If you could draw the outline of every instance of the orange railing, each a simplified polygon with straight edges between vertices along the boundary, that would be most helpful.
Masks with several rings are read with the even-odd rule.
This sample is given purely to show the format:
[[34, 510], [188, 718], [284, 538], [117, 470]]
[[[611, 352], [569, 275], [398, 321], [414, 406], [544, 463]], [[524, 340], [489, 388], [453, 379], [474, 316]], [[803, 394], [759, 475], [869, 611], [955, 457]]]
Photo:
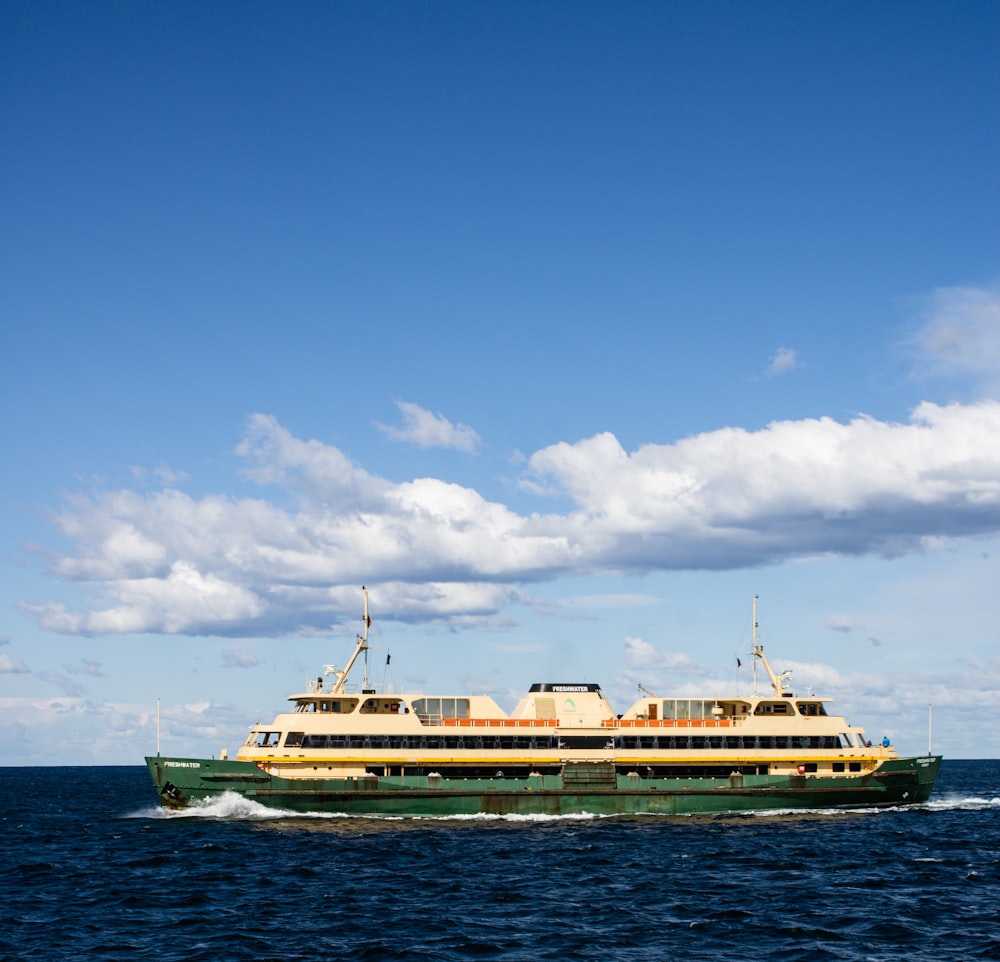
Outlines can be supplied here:
[[558, 727], [558, 719], [518, 719], [482, 718], [471, 719], [463, 718], [443, 718], [440, 723], [445, 726], [470, 727], [508, 727], [513, 728], [536, 727]]
[[601, 726], [608, 728], [716, 728], [731, 727], [730, 719], [605, 719]]
[[[605, 728], [722, 728], [731, 727], [732, 721], [726, 717], [722, 719], [603, 719], [601, 725]], [[442, 718], [437, 723], [447, 727], [496, 727], [509, 728], [558, 727], [560, 722], [556, 719], [463, 718]], [[434, 720], [427, 720], [433, 724]]]

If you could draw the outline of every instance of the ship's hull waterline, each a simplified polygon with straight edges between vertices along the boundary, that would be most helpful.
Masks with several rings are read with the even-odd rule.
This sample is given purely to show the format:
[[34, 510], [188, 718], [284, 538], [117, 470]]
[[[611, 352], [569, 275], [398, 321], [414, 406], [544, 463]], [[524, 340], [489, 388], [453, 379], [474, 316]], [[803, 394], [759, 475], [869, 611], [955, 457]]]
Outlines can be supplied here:
[[886, 759], [875, 772], [857, 776], [787, 775], [741, 775], [735, 772], [728, 778], [640, 778], [633, 774], [617, 774], [609, 765], [569, 766], [560, 774], [533, 775], [523, 778], [446, 778], [430, 775], [369, 776], [358, 778], [289, 778], [273, 775], [253, 762], [152, 756], [145, 759], [162, 805], [178, 810], [216, 800], [229, 791], [271, 809], [307, 813], [385, 816], [441, 817], [479, 814], [533, 816], [660, 814], [664, 815], [716, 814], [791, 810], [854, 809], [916, 804], [928, 800], [938, 771], [940, 756]]

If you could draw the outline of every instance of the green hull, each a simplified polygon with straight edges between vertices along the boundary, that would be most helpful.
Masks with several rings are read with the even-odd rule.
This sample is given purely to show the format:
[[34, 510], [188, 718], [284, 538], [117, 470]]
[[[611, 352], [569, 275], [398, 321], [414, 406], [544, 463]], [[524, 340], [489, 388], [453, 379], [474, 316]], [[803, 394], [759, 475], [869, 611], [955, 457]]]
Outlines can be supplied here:
[[569, 766], [562, 775], [533, 775], [526, 778], [450, 779], [427, 776], [368, 777], [357, 779], [289, 779], [270, 775], [252, 762], [155, 756], [145, 759], [161, 804], [170, 809], [180, 809], [217, 799], [228, 791], [270, 808], [298, 812], [404, 816], [525, 815], [715, 814], [779, 810], [884, 807], [925, 802], [930, 797], [940, 764], [940, 755], [887, 760], [873, 775], [814, 776], [734, 775], [727, 779], [645, 779], [615, 773], [611, 765]]

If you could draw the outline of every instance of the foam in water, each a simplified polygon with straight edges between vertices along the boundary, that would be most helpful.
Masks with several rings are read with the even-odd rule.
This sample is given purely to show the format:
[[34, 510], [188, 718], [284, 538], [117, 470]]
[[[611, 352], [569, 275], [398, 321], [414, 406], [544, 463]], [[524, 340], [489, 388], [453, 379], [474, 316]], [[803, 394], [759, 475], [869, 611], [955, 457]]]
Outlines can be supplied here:
[[945, 811], [949, 810], [966, 811], [980, 811], [994, 809], [1000, 809], [1000, 797], [985, 798], [985, 797], [950, 794], [940, 798], [933, 798], [919, 806], [922, 810], [935, 811]]
[[[373, 819], [385, 821], [414, 820], [420, 821], [491, 822], [498, 821], [532, 823], [603, 820], [618, 817], [584, 812], [573, 814], [500, 814], [484, 813], [431, 816], [356, 814], [341, 812], [300, 812], [268, 807], [233, 792], [225, 792], [216, 798], [195, 802], [190, 807], [176, 811], [156, 806], [141, 809], [124, 816], [131, 818], [202, 818], [236, 820], [311, 819]], [[888, 807], [863, 807], [839, 809], [818, 808], [814, 809], [790, 808], [718, 814], [728, 817], [785, 818], [792, 816], [836, 816], [883, 813], [902, 810], [945, 811], [980, 811], [1000, 808], [1000, 797], [983, 797], [951, 794], [919, 805]], [[643, 813], [648, 817], [677, 817], [666, 814]]]
[[486, 813], [414, 816], [311, 811], [301, 812], [265, 806], [233, 792], [224, 792], [216, 798], [200, 800], [181, 810], [171, 810], [158, 806], [147, 807], [127, 814], [126, 818], [182, 819], [199, 818], [233, 820], [316, 819], [372, 819], [382, 821], [398, 821], [402, 820], [444, 822], [493, 822], [497, 821], [534, 823], [539, 822], [586, 821], [616, 817], [589, 813], [557, 815], [547, 814], [496, 814]]
[[234, 792], [224, 792], [217, 798], [195, 801], [190, 806], [180, 810], [170, 810], [157, 805], [145, 808], [129, 813], [123, 817], [134, 818], [184, 819], [189, 818], [236, 819], [266, 819], [302, 817], [302, 813], [267, 807], [246, 798]]

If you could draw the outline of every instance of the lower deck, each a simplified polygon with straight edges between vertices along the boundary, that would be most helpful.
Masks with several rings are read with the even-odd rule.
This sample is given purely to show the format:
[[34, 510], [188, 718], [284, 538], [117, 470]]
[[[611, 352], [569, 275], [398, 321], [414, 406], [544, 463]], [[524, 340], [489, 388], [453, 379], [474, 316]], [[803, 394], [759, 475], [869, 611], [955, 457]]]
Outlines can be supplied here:
[[146, 760], [162, 805], [179, 809], [231, 791], [264, 805], [280, 809], [357, 814], [442, 815], [486, 813], [511, 814], [608, 814], [730, 812], [782, 809], [886, 806], [926, 801], [932, 789], [940, 761], [939, 756], [888, 760], [868, 774], [768, 773], [720, 769], [638, 773], [610, 763], [576, 763], [540, 770], [498, 770], [490, 774], [449, 772], [365, 774], [355, 777], [283, 778], [249, 762], [195, 759], [168, 759], [157, 756]]

